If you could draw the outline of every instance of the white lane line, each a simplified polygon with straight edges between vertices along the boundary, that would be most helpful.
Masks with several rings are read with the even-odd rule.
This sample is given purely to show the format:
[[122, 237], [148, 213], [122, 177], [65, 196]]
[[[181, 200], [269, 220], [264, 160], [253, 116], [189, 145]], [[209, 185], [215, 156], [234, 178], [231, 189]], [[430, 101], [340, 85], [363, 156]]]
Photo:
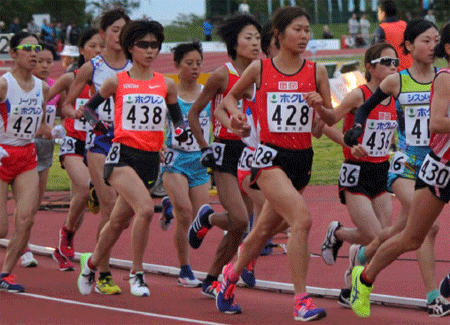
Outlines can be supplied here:
[[152, 313], [135, 310], [113, 307], [95, 304], [85, 303], [77, 301], [70, 300], [51, 297], [47, 296], [28, 293], [21, 293], [17, 295], [22, 295], [39, 299], [54, 301], [60, 303], [64, 303], [68, 304], [75, 305], [106, 310], [126, 313], [139, 315], [157, 318], [167, 319], [192, 323], [198, 324], [213, 325], [227, 325], [221, 323], [211, 322], [199, 320], [186, 318], [167, 315]]

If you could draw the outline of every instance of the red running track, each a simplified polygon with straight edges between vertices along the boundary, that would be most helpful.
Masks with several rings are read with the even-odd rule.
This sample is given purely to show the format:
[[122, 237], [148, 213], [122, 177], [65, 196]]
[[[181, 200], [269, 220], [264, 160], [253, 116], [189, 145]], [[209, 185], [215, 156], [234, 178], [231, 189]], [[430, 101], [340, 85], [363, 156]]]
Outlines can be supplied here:
[[[237, 302], [245, 309], [242, 315], [224, 315], [217, 311], [212, 300], [201, 295], [199, 289], [189, 289], [178, 287], [174, 277], [151, 274], [146, 275], [152, 296], [145, 298], [135, 298], [129, 292], [125, 270], [113, 269], [113, 275], [116, 282], [123, 290], [122, 295], [109, 297], [93, 293], [89, 296], [81, 296], [75, 286], [79, 267], [76, 263], [76, 272], [62, 273], [49, 257], [37, 256], [39, 266], [35, 269], [16, 268], [19, 282], [27, 288], [27, 295], [0, 293], [0, 324], [142, 324], [200, 324], [200, 321], [230, 324], [294, 324], [292, 316], [292, 295], [238, 287], [236, 294]], [[310, 251], [318, 253], [328, 224], [332, 220], [339, 220], [345, 225], [351, 225], [345, 207], [339, 203], [336, 186], [311, 186], [306, 191], [305, 196], [313, 216], [314, 223], [310, 238]], [[376, 283], [374, 293], [424, 298], [424, 289], [416, 262], [397, 261], [381, 274]], [[371, 317], [363, 322], [369, 324], [449, 324], [449, 318], [432, 319], [423, 311], [419, 310], [374, 306]], [[166, 232], [161, 231], [156, 220], [151, 225], [149, 244], [144, 262], [178, 267], [173, 246], [173, 227]], [[58, 230], [65, 218], [65, 211], [38, 211], [30, 242], [40, 246], [54, 247], [58, 240]], [[312, 257], [307, 285], [316, 287], [339, 288], [343, 285], [343, 275], [348, 263], [346, 258], [339, 258], [334, 267], [326, 266], [321, 258]], [[290, 283], [286, 255], [275, 254], [259, 258], [256, 270], [257, 279]], [[202, 246], [191, 254], [191, 264], [194, 270], [206, 272], [222, 233], [214, 228], [207, 236]], [[340, 307], [335, 300], [315, 298], [316, 304], [327, 309], [328, 315], [320, 324], [359, 324], [363, 321], [356, 317], [351, 310]], [[91, 251], [94, 246], [95, 231], [98, 221], [98, 216], [87, 213], [82, 227], [75, 237], [75, 249], [79, 252]], [[441, 231], [439, 235], [436, 250], [437, 259], [447, 259], [449, 211], [446, 207], [440, 219]], [[113, 257], [130, 260], [130, 231], [126, 230], [113, 250]], [[449, 263], [439, 262], [436, 270], [438, 282], [449, 270]], [[277, 235], [276, 242], [286, 243], [284, 236]], [[339, 255], [346, 255], [349, 246], [344, 245]], [[13, 202], [8, 203], [8, 212], [13, 213]], [[0, 255], [3, 260], [5, 250], [0, 248]], [[394, 201], [395, 211], [399, 209], [398, 202]], [[213, 203], [217, 201], [217, 197], [210, 197]], [[213, 206], [220, 211], [220, 205]], [[413, 258], [415, 254], [406, 254]], [[177, 319], [173, 317], [190, 319]]]

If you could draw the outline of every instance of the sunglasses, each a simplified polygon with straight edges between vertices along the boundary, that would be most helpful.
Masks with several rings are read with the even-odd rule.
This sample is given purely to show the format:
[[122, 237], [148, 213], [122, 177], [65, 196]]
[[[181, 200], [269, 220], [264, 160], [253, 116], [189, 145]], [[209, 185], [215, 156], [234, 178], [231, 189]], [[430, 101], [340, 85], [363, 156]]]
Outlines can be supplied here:
[[42, 50], [42, 46], [40, 45], [35, 45], [23, 44], [25, 45], [20, 45], [14, 48], [17, 50], [23, 50], [29, 52], [33, 51], [38, 52]]
[[380, 63], [381, 64], [388, 67], [392, 65], [392, 64], [396, 67], [398, 67], [400, 63], [400, 59], [396, 58], [386, 57], [380, 57], [380, 58], [372, 60], [371, 63], [372, 64]]
[[135, 46], [141, 49], [146, 49], [150, 48], [155, 49], [159, 49], [160, 45], [160, 43], [156, 41], [139, 41], [134, 43]]

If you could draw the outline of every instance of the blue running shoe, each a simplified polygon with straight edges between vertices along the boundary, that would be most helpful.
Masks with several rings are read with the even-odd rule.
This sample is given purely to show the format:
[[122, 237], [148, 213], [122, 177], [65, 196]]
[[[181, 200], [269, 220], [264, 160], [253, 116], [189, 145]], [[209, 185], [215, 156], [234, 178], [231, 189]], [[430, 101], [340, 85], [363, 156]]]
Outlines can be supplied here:
[[165, 196], [162, 200], [162, 210], [161, 215], [159, 220], [160, 226], [164, 231], [168, 230], [171, 225], [173, 222], [174, 217], [173, 212], [173, 207], [170, 200], [168, 196]]
[[272, 239], [270, 239], [263, 249], [260, 254], [262, 256], [266, 256], [272, 254], [273, 250], [272, 243]]
[[183, 287], [191, 287], [189, 288], [200, 287], [203, 283], [197, 279], [193, 273], [190, 266], [186, 265], [181, 268], [178, 279], [178, 285], [182, 286]]
[[305, 296], [304, 298], [298, 301], [294, 302], [294, 319], [306, 322], [306, 321], [317, 320], [322, 318], [326, 316], [326, 311], [322, 308], [316, 308], [312, 300], [309, 296]]
[[216, 299], [218, 293], [220, 289], [220, 283], [217, 281], [211, 282], [213, 283], [205, 282], [205, 280], [202, 284], [202, 294], [208, 297]]
[[0, 291], [4, 291], [14, 293], [21, 292], [25, 292], [25, 288], [24, 287], [20, 285], [15, 283], [14, 281], [16, 277], [15, 275], [10, 274], [0, 279]]
[[256, 258], [249, 263], [247, 267], [244, 268], [241, 274], [241, 278], [245, 285], [251, 288], [255, 287], [256, 281], [254, 273], [254, 270], [256, 262]]
[[190, 226], [189, 231], [189, 242], [191, 247], [195, 249], [199, 248], [203, 240], [207, 233], [212, 227], [208, 220], [209, 216], [215, 212], [208, 204], [204, 204], [199, 210], [196, 217], [193, 222]]
[[229, 273], [234, 264], [229, 263], [224, 267], [223, 274], [223, 280], [221, 284], [219, 293], [217, 294], [216, 301], [216, 306], [218, 310], [224, 313], [231, 314], [236, 314], [242, 312], [242, 308], [238, 305], [234, 303], [234, 293], [236, 285], [236, 282], [231, 281], [229, 277]]
[[450, 274], [449, 274], [441, 281], [439, 290], [440, 290], [441, 295], [446, 298], [450, 297]]

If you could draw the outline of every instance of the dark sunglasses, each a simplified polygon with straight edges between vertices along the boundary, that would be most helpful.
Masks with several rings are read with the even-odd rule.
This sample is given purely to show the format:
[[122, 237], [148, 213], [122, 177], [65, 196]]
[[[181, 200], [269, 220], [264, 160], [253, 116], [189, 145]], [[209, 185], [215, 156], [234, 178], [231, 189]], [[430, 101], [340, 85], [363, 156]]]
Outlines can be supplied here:
[[23, 44], [25, 45], [20, 45], [15, 47], [16, 50], [23, 50], [29, 52], [33, 51], [38, 52], [42, 50], [42, 46], [40, 45], [35, 45]]
[[141, 49], [146, 49], [150, 48], [155, 49], [159, 49], [160, 45], [160, 43], [156, 41], [138, 41], [134, 43], [135, 46]]
[[381, 64], [388, 67], [392, 65], [392, 64], [396, 67], [398, 67], [400, 63], [400, 59], [396, 58], [386, 57], [380, 57], [380, 58], [372, 60], [371, 63], [372, 64], [380, 63]]

